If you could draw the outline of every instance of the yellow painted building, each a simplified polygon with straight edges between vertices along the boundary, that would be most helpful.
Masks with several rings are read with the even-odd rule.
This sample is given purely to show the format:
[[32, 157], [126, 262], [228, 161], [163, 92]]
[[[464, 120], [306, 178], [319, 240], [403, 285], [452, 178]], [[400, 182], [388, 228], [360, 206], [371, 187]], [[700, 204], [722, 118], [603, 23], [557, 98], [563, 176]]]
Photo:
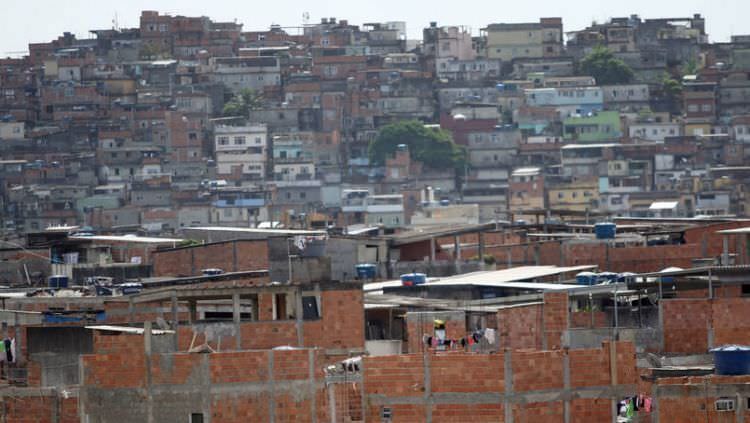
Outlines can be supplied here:
[[579, 212], [584, 212], [587, 210], [593, 210], [598, 208], [599, 194], [597, 180], [591, 180], [589, 181], [578, 181], [567, 184], [553, 186], [548, 189], [548, 204], [550, 209], [555, 210], [565, 210]]
[[515, 58], [531, 58], [554, 57], [560, 56], [562, 49], [562, 21], [558, 18], [542, 18], [539, 23], [492, 24], [482, 30], [486, 40], [485, 54], [488, 59], [499, 59], [503, 61], [509, 61]]

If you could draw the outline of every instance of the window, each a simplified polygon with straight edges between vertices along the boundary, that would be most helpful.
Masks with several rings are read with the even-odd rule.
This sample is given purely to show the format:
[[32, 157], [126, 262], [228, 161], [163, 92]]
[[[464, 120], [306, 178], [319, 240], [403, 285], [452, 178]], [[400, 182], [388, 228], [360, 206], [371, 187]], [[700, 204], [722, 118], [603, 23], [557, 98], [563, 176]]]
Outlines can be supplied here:
[[735, 408], [735, 403], [734, 399], [726, 398], [722, 398], [715, 401], [715, 410], [719, 412], [724, 412], [733, 411]]
[[203, 415], [202, 413], [191, 413], [190, 418], [190, 423], [202, 423], [204, 422]]
[[306, 193], [304, 192], [300, 192], [299, 195], [300, 199], [306, 199]]
[[228, 145], [229, 143], [229, 137], [225, 136], [220, 136], [222, 137], [218, 137], [218, 141], [219, 145]]
[[255, 137], [255, 144], [258, 145], [256, 144], [261, 144], [262, 142], [262, 138], [260, 137]]
[[234, 145], [244, 145], [246, 140], [246, 137], [242, 136], [237, 136], [235, 137], [234, 138]]
[[318, 304], [318, 300], [316, 296], [302, 296], [303, 320], [315, 320], [320, 318], [320, 314]]
[[287, 295], [284, 293], [279, 293], [274, 295], [274, 320], [285, 320], [291, 317], [287, 315]]

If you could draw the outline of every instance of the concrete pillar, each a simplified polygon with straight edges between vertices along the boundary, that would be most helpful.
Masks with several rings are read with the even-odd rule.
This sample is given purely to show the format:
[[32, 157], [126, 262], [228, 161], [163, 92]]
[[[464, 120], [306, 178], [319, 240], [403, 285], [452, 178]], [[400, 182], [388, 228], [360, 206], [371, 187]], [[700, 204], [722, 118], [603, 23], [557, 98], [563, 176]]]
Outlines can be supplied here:
[[484, 233], [480, 232], [478, 235], [478, 253], [480, 261], [480, 267], [483, 271], [485, 268], [485, 264], [484, 260], [485, 252], [485, 240]]
[[614, 338], [609, 344], [610, 362], [610, 369], [611, 385], [614, 386], [618, 385], [617, 371], [616, 348], [616, 343]]
[[172, 321], [173, 329], [177, 331], [178, 322], [179, 318], [178, 311], [178, 303], [177, 296], [175, 291], [173, 291], [171, 295], [171, 305]]
[[425, 411], [425, 423], [432, 423], [432, 405], [433, 401], [431, 389], [431, 356], [429, 352], [425, 352], [423, 356], [423, 379], [424, 393], [423, 395]]
[[513, 383], [512, 354], [510, 350], [506, 350], [504, 353], [504, 393], [505, 391], [504, 400], [504, 419], [505, 423], [513, 423], [513, 408], [510, 400], [513, 396], [514, 390]]
[[294, 292], [295, 304], [295, 312], [297, 339], [299, 348], [304, 346], [304, 329], [303, 310], [302, 293], [299, 289]]
[[146, 355], [150, 355], [152, 351], [152, 324], [149, 320], [144, 323], [144, 334], [143, 332], [144, 340], [144, 349]]
[[[570, 375], [570, 359], [568, 349], [565, 348], [563, 358], [563, 377], [564, 389], [566, 393], [569, 393], [571, 388]], [[564, 409], [564, 423], [570, 423], [570, 399], [569, 395], [566, 395], [563, 403]]]
[[725, 266], [729, 265], [729, 235], [725, 234], [724, 234], [722, 238], [723, 242], [723, 251], [721, 259], [721, 265]]
[[462, 261], [461, 253], [461, 249], [460, 236], [456, 235], [455, 237], [454, 235], [454, 261], [455, 265], [456, 273], [461, 273], [461, 259]]
[[436, 244], [434, 236], [433, 238], [430, 238], [430, 261], [432, 264], [435, 260], [435, 258]]
[[237, 240], [234, 240], [232, 244], [233, 260], [233, 267], [232, 271], [237, 273], [238, 269], [238, 259], [237, 244]]
[[233, 320], [235, 327], [236, 350], [242, 349], [241, 336], [241, 325], [240, 302], [240, 298], [239, 294], [232, 294], [232, 300]]
[[197, 301], [193, 300], [190, 300], [188, 304], [189, 304], [189, 321], [192, 325], [193, 324], [198, 320], [197, 309]]

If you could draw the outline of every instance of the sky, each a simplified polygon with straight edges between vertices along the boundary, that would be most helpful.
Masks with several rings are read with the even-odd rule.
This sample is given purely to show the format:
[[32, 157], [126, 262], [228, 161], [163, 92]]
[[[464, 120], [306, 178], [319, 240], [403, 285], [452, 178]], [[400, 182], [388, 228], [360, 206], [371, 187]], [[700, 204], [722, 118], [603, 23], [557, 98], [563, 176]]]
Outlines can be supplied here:
[[245, 30], [263, 30], [274, 24], [292, 27], [301, 26], [305, 12], [310, 15], [310, 23], [319, 22], [321, 17], [334, 17], [348, 20], [353, 24], [389, 21], [406, 21], [409, 38], [421, 38], [421, 29], [434, 20], [440, 25], [465, 25], [475, 33], [489, 23], [530, 22], [537, 21], [539, 17], [562, 17], [565, 31], [582, 29], [594, 21], [603, 22], [613, 16], [627, 16], [638, 13], [642, 18], [687, 17], [699, 12], [707, 18], [707, 28], [711, 41], [728, 41], [730, 35], [750, 34], [750, 0], [632, 0], [624, 1], [602, 0], [523, 0], [510, 2], [506, 0], [476, 0], [469, 2], [441, 0], [423, 1], [389, 0], [371, 0], [367, 2], [348, 0], [274, 0], [267, 3], [259, 1], [201, 0], [134, 0], [112, 1], [74, 0], [3, 0], [0, 9], [0, 57], [27, 50], [28, 42], [46, 42], [67, 31], [75, 33], [79, 38], [88, 37], [88, 30], [111, 28], [116, 15], [120, 27], [137, 27], [141, 10], [155, 10], [159, 12], [189, 16], [208, 16], [215, 20], [242, 22]]

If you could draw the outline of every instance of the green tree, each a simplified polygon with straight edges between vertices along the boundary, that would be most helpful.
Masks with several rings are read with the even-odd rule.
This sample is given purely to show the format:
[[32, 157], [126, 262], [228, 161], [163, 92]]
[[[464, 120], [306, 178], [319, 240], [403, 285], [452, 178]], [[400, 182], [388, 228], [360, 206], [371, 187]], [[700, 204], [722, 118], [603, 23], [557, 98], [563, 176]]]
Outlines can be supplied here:
[[594, 76], [598, 85], [622, 84], [631, 82], [634, 78], [633, 70], [624, 62], [620, 59], [616, 58], [610, 50], [602, 46], [598, 46], [579, 63], [579, 73], [585, 75]]
[[257, 110], [263, 107], [263, 96], [262, 94], [250, 89], [244, 89], [234, 95], [230, 101], [225, 104], [221, 114], [226, 117], [237, 116], [247, 117], [251, 110]]
[[381, 128], [376, 139], [369, 144], [369, 157], [372, 163], [378, 165], [384, 164], [386, 158], [394, 153], [400, 143], [408, 146], [412, 158], [430, 168], [437, 169], [453, 168], [460, 169], [466, 165], [466, 152], [464, 148], [455, 144], [449, 132], [438, 128], [431, 128], [416, 120], [408, 120], [387, 125]]
[[683, 75], [693, 75], [697, 73], [698, 73], [699, 69], [700, 69], [698, 63], [695, 58], [691, 58], [686, 62], [685, 62], [679, 72]]
[[669, 74], [663, 74], [661, 81], [661, 87], [663, 96], [669, 106], [671, 113], [675, 114], [679, 113], [680, 109], [682, 89], [681, 83], [668, 75]]

